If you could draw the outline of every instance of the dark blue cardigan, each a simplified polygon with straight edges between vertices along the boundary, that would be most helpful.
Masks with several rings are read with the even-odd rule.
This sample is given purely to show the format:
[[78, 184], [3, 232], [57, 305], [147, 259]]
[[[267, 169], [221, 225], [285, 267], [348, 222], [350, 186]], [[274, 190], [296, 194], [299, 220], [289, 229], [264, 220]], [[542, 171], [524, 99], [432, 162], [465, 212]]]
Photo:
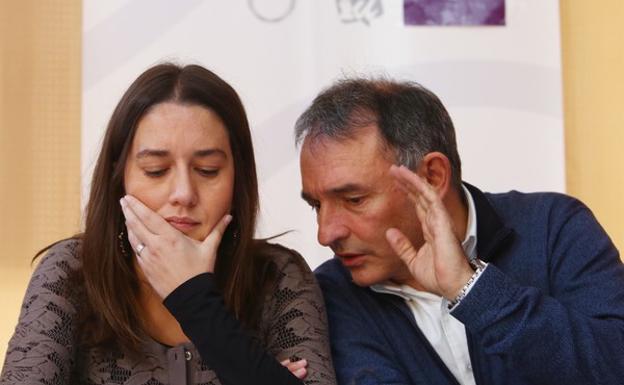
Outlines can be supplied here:
[[[468, 295], [451, 313], [466, 326], [471, 360], [477, 385], [624, 384], [624, 267], [613, 244], [587, 207], [573, 198], [553, 193], [524, 193], [485, 194], [467, 184], [475, 203], [477, 215], [478, 256], [490, 264]], [[336, 258], [320, 266], [315, 272], [323, 291], [328, 311], [333, 357], [339, 384], [458, 384], [419, 329], [410, 310], [401, 298], [353, 285], [349, 274]]]

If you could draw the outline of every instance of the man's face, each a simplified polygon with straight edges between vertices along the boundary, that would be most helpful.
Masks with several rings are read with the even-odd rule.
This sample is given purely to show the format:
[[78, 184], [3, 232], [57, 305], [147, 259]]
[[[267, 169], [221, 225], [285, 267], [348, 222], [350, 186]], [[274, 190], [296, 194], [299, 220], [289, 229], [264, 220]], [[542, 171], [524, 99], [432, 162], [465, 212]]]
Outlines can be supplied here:
[[417, 248], [423, 243], [421, 229], [414, 206], [396, 184], [388, 172], [394, 158], [381, 143], [376, 124], [358, 130], [352, 139], [336, 139], [324, 137], [304, 140], [301, 152], [302, 196], [317, 212], [318, 240], [320, 244], [330, 247], [343, 264], [351, 273], [353, 281], [360, 286], [368, 286], [390, 280], [402, 284], [412, 284], [413, 279], [404, 264], [393, 251], [385, 238], [385, 231], [391, 227], [401, 230]]

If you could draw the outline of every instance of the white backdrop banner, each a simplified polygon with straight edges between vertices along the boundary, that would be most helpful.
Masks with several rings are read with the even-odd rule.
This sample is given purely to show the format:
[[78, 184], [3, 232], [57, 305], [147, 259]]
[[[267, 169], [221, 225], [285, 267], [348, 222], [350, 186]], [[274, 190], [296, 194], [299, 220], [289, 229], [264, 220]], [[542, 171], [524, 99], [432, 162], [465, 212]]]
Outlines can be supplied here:
[[293, 139], [293, 126], [296, 119], [319, 91], [341, 77], [353, 75], [383, 75], [419, 82], [437, 94], [448, 108], [456, 127], [465, 180], [489, 191], [524, 190], [564, 190], [564, 154], [558, 0], [496, 0], [482, 1], [492, 9], [467, 11], [456, 6], [463, 1], [429, 0], [243, 0], [216, 1], [200, 0], [85, 0], [83, 24], [83, 74], [82, 153], [83, 204], [104, 130], [114, 107], [129, 84], [149, 66], [164, 61], [174, 61], [181, 64], [198, 63], [216, 72], [238, 91], [245, 105], [252, 128], [260, 179], [261, 215], [258, 236], [268, 236], [289, 230], [294, 230], [277, 241], [301, 252], [313, 268], [331, 256], [331, 251], [317, 245], [315, 215], [299, 197], [301, 186], [297, 151]]

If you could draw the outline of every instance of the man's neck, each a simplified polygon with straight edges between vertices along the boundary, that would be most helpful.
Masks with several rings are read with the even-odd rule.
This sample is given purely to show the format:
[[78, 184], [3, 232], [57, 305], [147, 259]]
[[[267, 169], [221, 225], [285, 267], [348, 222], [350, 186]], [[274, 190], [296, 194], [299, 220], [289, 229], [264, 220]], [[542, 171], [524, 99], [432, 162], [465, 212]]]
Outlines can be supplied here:
[[453, 225], [454, 232], [458, 240], [462, 242], [466, 236], [468, 217], [468, 209], [466, 200], [464, 196], [464, 192], [460, 185], [459, 189], [450, 189], [443, 202], [444, 203], [451, 218]]

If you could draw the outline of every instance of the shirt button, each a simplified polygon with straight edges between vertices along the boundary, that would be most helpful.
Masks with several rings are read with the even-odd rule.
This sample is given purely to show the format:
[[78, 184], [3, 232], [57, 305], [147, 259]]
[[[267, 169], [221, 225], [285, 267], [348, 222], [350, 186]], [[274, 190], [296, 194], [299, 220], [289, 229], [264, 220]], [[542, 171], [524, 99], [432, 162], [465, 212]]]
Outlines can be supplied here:
[[192, 353], [189, 351], [185, 351], [185, 357], [186, 361], [190, 361], [192, 358]]

